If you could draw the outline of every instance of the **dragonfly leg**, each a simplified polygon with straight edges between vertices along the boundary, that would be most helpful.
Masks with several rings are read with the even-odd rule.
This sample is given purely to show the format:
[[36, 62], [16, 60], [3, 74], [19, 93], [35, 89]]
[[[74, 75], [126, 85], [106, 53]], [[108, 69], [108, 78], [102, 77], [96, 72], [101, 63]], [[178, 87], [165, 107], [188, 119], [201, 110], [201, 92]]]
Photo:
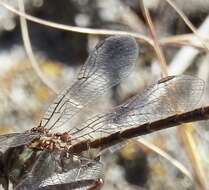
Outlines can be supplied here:
[[90, 159], [94, 159], [94, 157], [91, 151], [90, 142], [90, 140], [88, 140], [86, 141], [87, 149], [87, 154], [89, 158]]

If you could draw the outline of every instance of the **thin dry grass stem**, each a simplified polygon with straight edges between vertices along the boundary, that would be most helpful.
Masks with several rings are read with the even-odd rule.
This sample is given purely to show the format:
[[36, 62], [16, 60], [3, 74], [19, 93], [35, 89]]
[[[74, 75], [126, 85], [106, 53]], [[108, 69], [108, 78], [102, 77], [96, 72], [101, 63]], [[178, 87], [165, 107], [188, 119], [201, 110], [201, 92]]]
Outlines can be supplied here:
[[194, 124], [184, 124], [184, 126], [179, 128], [178, 127], [180, 134], [181, 138], [188, 156], [191, 162], [191, 165], [193, 169], [193, 175], [196, 182], [201, 190], [207, 190], [207, 181], [205, 177], [206, 176], [202, 165], [201, 162], [201, 160], [197, 152], [197, 147], [192, 134], [192, 125]]
[[160, 43], [159, 43], [155, 28], [151, 18], [148, 10], [144, 4], [144, 0], [140, 0], [141, 6], [143, 10], [144, 16], [148, 25], [150, 32], [151, 35], [154, 43], [154, 49], [161, 65], [162, 73], [163, 77], [166, 77], [168, 74], [166, 60], [162, 50], [160, 46]]
[[[190, 46], [198, 49], [202, 51], [207, 51], [207, 49], [203, 46], [202, 45], [202, 44], [195, 42], [194, 41], [194, 34], [181, 34], [183, 35], [178, 35], [162, 38], [160, 40], [160, 44], [163, 45], [168, 45], [180, 47], [183, 46]], [[209, 41], [209, 38], [205, 37], [204, 38], [205, 41]]]
[[[193, 41], [195, 37], [197, 38], [193, 33], [191, 34], [184, 34], [176, 35], [168, 37], [162, 38], [160, 40], [161, 43], [169, 43], [174, 42], [172, 43], [185, 42], [192, 42], [192, 39]], [[205, 43], [206, 40], [208, 42], [209, 41], [209, 37], [205, 34], [201, 34], [201, 36]], [[200, 46], [201, 45], [203, 47], [200, 43], [196, 42], [194, 42]]]
[[143, 35], [138, 34], [138, 33], [123, 31], [114, 30], [98, 29], [86, 28], [74, 26], [72, 26], [61, 24], [54, 22], [48, 21], [29, 15], [17, 10], [8, 4], [1, 0], [0, 1], [0, 5], [1, 5], [15, 14], [23, 17], [26, 19], [31, 21], [37, 23], [50, 27], [63, 30], [80, 33], [86, 34], [103, 35], [129, 35], [133, 37], [137, 38], [138, 41], [145, 43], [145, 42], [152, 46], [153, 46], [153, 43], [151, 39]]
[[[165, 44], [166, 44], [166, 46], [176, 47], [189, 46], [197, 49], [201, 51], [206, 52], [207, 50], [203, 47], [201, 46], [203, 45], [199, 45], [191, 42], [182, 42], [184, 41], [180, 42], [181, 41], [177, 42], [171, 42], [167, 41]], [[164, 43], [161, 44], [163, 45]]]
[[184, 165], [174, 158], [172, 157], [167, 153], [158, 147], [153, 144], [148, 142], [145, 140], [141, 138], [139, 138], [138, 137], [137, 142], [156, 153], [161, 156], [167, 160], [178, 169], [185, 175], [191, 179], [189, 180], [193, 180], [193, 179], [192, 175]]
[[[27, 22], [24, 17], [20, 16], [20, 18], [21, 32], [24, 44], [25, 49], [32, 66], [34, 70], [45, 85], [53, 91], [53, 92], [58, 93], [58, 89], [53, 85], [53, 83], [47, 79], [40, 69], [35, 57], [32, 49], [27, 26]], [[24, 11], [25, 13], [24, 4], [23, 0], [18, 0], [18, 4], [20, 11], [24, 13]]]
[[182, 11], [177, 7], [173, 1], [174, 0], [166, 0], [169, 5], [175, 10], [185, 23], [196, 36], [207, 50], [209, 53], [209, 46], [207, 42], [205, 42], [204, 38], [202, 36], [197, 30], [196, 28]]
[[[194, 41], [194, 39], [195, 35], [193, 34], [181, 34], [183, 35], [178, 35], [167, 37], [160, 39], [161, 46], [162, 45], [166, 45], [183, 46], [189, 46], [202, 50], [207, 51], [207, 49], [200, 43]], [[207, 36], [203, 36], [202, 34], [202, 38], [203, 38], [205, 42], [209, 42], [209, 38]]]
[[161, 37], [160, 42], [164, 44], [169, 43], [174, 43], [189, 42], [194, 38], [194, 34], [183, 34], [179, 35], [176, 35], [168, 37], [162, 38]]

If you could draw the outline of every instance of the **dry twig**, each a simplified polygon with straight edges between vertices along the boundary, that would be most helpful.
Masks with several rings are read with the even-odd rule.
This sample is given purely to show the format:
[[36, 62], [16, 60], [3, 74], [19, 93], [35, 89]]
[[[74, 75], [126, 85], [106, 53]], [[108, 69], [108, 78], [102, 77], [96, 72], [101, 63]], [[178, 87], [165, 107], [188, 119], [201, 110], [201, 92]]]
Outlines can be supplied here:
[[168, 75], [167, 72], [168, 74], [167, 70], [167, 66], [166, 62], [165, 57], [159, 43], [156, 32], [154, 25], [151, 18], [148, 10], [144, 4], [144, 0], [141, 0], [143, 1], [139, 1], [141, 2], [141, 6], [143, 10], [144, 16], [147, 22], [148, 26], [150, 30], [151, 35], [154, 43], [154, 46], [153, 46], [157, 56], [160, 62], [163, 75], [165, 78]]
[[[51, 81], [48, 80], [42, 72], [37, 62], [32, 49], [29, 36], [27, 25], [27, 23], [24, 17], [20, 16], [20, 18], [21, 32], [25, 48], [27, 54], [33, 68], [37, 74], [46, 86], [48, 87], [54, 92], [58, 93], [58, 90]], [[18, 4], [20, 11], [24, 13], [25, 12], [23, 0], [18, 0]]]

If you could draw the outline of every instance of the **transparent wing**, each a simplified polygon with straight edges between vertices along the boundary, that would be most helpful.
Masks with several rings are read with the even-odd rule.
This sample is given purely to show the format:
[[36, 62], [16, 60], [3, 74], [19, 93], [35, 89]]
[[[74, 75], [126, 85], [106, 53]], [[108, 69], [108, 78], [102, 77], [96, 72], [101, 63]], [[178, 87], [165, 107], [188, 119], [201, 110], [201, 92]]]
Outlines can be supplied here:
[[137, 126], [147, 122], [151, 122], [165, 118], [175, 114], [184, 112], [192, 110], [197, 104], [200, 100], [202, 96], [204, 89], [204, 81], [198, 78], [190, 76], [184, 75], [179, 76], [171, 76], [160, 80], [155, 84], [149, 87], [142, 95], [138, 95], [132, 98], [111, 112], [103, 115], [99, 115], [91, 119], [78, 130], [71, 129], [70, 133], [73, 137], [75, 141], [85, 140], [97, 136], [101, 137], [101, 134], [108, 134], [131, 127]]
[[57, 161], [57, 155], [47, 152], [43, 152], [40, 156], [31, 172], [29, 173], [21, 183], [16, 186], [15, 190], [53, 190], [64, 189], [68, 190], [75, 189], [86, 189], [96, 184], [97, 184], [98, 180], [104, 178], [103, 170], [103, 166], [100, 162], [96, 161], [92, 161], [87, 159], [83, 160], [79, 165], [76, 161], [72, 160], [68, 163], [73, 168], [66, 171], [63, 167], [62, 169]]
[[11, 147], [15, 147], [27, 144], [29, 143], [36, 138], [39, 137], [39, 134], [35, 133], [25, 132], [23, 133], [14, 133], [3, 135], [0, 136], [0, 151], [3, 150], [4, 150]]
[[56, 160], [49, 152], [43, 151], [42, 151], [38, 157], [32, 169], [24, 178], [15, 188], [15, 190], [29, 190], [29, 189], [33, 190], [38, 189], [38, 187], [44, 179], [45, 179], [51, 175], [58, 169], [55, 160]]
[[81, 69], [76, 82], [69, 88], [65, 90], [57, 97], [44, 116], [41, 122], [41, 126], [45, 127], [49, 129], [56, 128], [63, 125], [63, 124], [77, 113], [84, 107], [106, 91], [111, 87], [117, 84], [122, 79], [128, 75], [136, 59], [138, 54], [138, 50], [136, 42], [132, 37], [126, 36], [113, 36], [106, 39], [101, 43], [97, 45], [93, 52], [91, 53], [86, 62]]
[[83, 165], [79, 168], [75, 168], [67, 172], [59, 174], [56, 174], [48, 178], [41, 183], [40, 188], [41, 189], [46, 190], [51, 189], [55, 190], [56, 189], [67, 189], [65, 190], [77, 189], [82, 190], [91, 188], [93, 186], [101, 186], [102, 184], [102, 180], [104, 177], [103, 170], [103, 166], [100, 162], [96, 161], [89, 161], [89, 162]]

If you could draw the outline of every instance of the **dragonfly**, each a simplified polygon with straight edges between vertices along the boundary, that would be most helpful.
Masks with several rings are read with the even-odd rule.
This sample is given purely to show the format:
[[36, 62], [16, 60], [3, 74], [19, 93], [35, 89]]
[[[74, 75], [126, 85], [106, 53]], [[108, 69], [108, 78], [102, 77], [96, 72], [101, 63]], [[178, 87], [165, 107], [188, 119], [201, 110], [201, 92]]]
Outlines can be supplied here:
[[[14, 133], [0, 136], [0, 148], [4, 149], [25, 146], [29, 149], [38, 151], [40, 157], [31, 170], [24, 178], [21, 182], [16, 185], [14, 189], [30, 189], [34, 190], [45, 189], [88, 189], [100, 187], [103, 182], [103, 175], [101, 174], [103, 170], [102, 164], [99, 160], [85, 159], [80, 156], [79, 147], [85, 145], [86, 149], [91, 148], [92, 141], [123, 131], [127, 130], [146, 123], [150, 123], [173, 115], [183, 113], [194, 109], [200, 100], [204, 90], [204, 81], [196, 77], [187, 75], [171, 76], [161, 79], [148, 87], [143, 93], [138, 94], [122, 104], [105, 113], [97, 115], [89, 119], [79, 126], [71, 126], [70, 121], [76, 116], [82, 113], [84, 109], [105, 93], [112, 87], [128, 76], [133, 69], [138, 55], [138, 46], [134, 38], [125, 35], [121, 36], [112, 36], [100, 42], [90, 54], [79, 73], [77, 79], [73, 85], [61, 92], [50, 106], [42, 118], [39, 126], [26, 131], [22, 133]], [[46, 168], [44, 171], [40, 168]]]
[[[73, 145], [71, 130], [72, 128], [78, 132], [79, 128], [68, 125], [67, 131], [63, 133], [58, 133], [64, 125], [69, 124], [69, 121], [75, 116], [80, 114], [85, 107], [90, 105], [93, 101], [108, 91], [111, 87], [116, 85], [130, 73], [137, 58], [138, 54], [138, 49], [136, 41], [132, 38], [127, 36], [114, 36], [101, 41], [90, 54], [88, 58], [78, 74], [77, 79], [72, 86], [63, 90], [49, 107], [40, 122], [39, 126], [21, 133], [13, 133], [0, 136], [0, 149], [4, 150], [8, 148], [13, 148], [12, 153], [6, 156], [11, 158], [14, 153], [14, 148], [24, 146], [34, 149], [44, 151], [45, 150], [50, 151], [51, 159], [58, 160], [56, 163], [63, 161], [63, 155], [60, 159], [61, 152], [65, 152], [66, 147]], [[59, 169], [59, 163], [54, 170], [58, 170], [60, 172], [53, 172], [65, 181], [52, 180], [53, 171], [45, 174], [45, 171], [52, 169], [51, 163], [44, 171], [37, 167], [33, 169], [25, 176], [23, 181], [19, 184], [15, 184], [15, 189], [46, 189], [49, 185], [51, 189], [54, 184], [54, 189], [58, 189], [59, 184], [64, 186], [69, 189], [79, 189], [81, 188], [88, 189], [95, 185], [98, 186], [101, 184], [102, 176], [100, 179], [98, 174], [102, 167], [100, 161], [92, 161], [90, 160], [86, 163], [75, 164], [74, 159], [71, 157], [68, 162], [71, 167], [69, 171], [62, 171], [62, 177]], [[44, 178], [47, 182], [47, 177], [51, 177], [51, 182], [45, 183], [43, 182]], [[7, 189], [8, 185], [6, 180], [3, 186]], [[52, 154], [52, 150], [58, 153], [56, 154]], [[81, 177], [82, 172], [86, 168], [84, 173]], [[16, 176], [15, 175], [10, 172], [10, 175]], [[79, 142], [79, 139], [73, 139]], [[17, 182], [12, 179], [13, 183]], [[36, 172], [36, 168], [40, 169]], [[74, 173], [75, 177], [71, 177]]]

